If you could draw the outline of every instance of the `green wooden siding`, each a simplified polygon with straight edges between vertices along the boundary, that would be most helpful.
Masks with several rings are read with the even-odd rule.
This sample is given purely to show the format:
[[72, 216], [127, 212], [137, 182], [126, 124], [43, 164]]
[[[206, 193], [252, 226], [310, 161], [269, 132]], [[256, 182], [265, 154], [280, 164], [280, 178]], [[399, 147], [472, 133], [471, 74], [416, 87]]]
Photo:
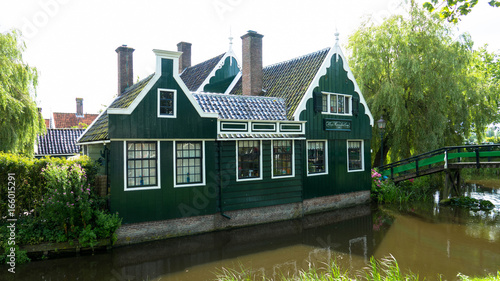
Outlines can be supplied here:
[[124, 164], [123, 142], [112, 141], [110, 145], [111, 154], [113, 161], [110, 166], [111, 188], [111, 212], [118, 212], [120, 216], [124, 218], [124, 223], [130, 223], [148, 221], [161, 220], [200, 215], [212, 214], [217, 212], [217, 207], [218, 187], [214, 160], [216, 151], [214, 142], [205, 141], [206, 186], [202, 186], [182, 187], [174, 188], [173, 145], [173, 141], [161, 141], [159, 146], [160, 164], [160, 175], [161, 189], [126, 191], [124, 189]]
[[283, 178], [280, 179], [276, 178], [272, 179], [271, 163], [272, 159], [271, 141], [262, 141], [262, 156], [263, 180], [236, 181], [236, 141], [220, 142], [220, 153], [217, 160], [216, 160], [221, 172], [221, 184], [222, 188], [221, 195], [222, 200], [221, 205], [223, 211], [251, 208], [298, 202], [302, 201], [302, 178], [303, 146], [301, 141], [294, 141], [295, 159], [295, 177]]
[[[301, 113], [300, 120], [307, 121], [306, 128], [306, 138], [309, 140], [328, 140], [328, 165], [329, 175], [306, 176], [308, 171], [304, 170], [304, 185], [303, 189], [304, 199], [326, 196], [370, 189], [370, 181], [371, 159], [370, 151], [371, 129], [369, 117], [365, 113], [365, 107], [359, 102], [359, 111], [357, 115], [350, 116], [323, 114], [314, 110], [314, 98], [307, 100], [306, 110]], [[352, 95], [352, 99], [359, 98], [359, 94], [354, 91], [354, 83], [348, 78], [347, 71], [343, 69], [343, 62], [341, 56], [333, 55], [331, 59], [331, 66], [327, 69], [327, 73], [319, 79], [319, 86], [313, 90], [317, 93], [325, 92]], [[347, 140], [364, 140], [364, 172], [347, 172]], [[345, 120], [351, 122], [351, 126], [350, 131], [330, 131], [324, 129], [324, 119]], [[305, 146], [304, 153], [304, 158], [307, 157], [307, 149]], [[307, 159], [303, 160], [307, 163]]]
[[[155, 84], [135, 109], [130, 115], [120, 114], [109, 114], [109, 133], [110, 139], [171, 139], [175, 138], [182, 139], [206, 139], [215, 138], [217, 130], [217, 118], [201, 118], [189, 100], [184, 92], [175, 80], [172, 73], [173, 61], [169, 59], [162, 59], [162, 77]], [[158, 118], [157, 105], [158, 107], [157, 88], [173, 89], [177, 91], [177, 103], [176, 118]]]
[[[328, 150], [328, 174], [322, 175], [307, 176], [307, 171], [304, 169], [304, 180], [303, 195], [304, 199], [309, 199], [317, 197], [327, 196], [358, 191], [371, 189], [370, 174], [370, 142], [365, 140], [364, 143], [364, 171], [348, 172], [347, 145], [347, 140], [327, 140]], [[303, 158], [308, 156], [306, 151]], [[307, 162], [307, 158], [303, 161]]]
[[[350, 116], [323, 114], [314, 110], [314, 99], [310, 98], [307, 102], [305, 111], [300, 114], [300, 121], [307, 121], [306, 130], [306, 139], [363, 139], [367, 140], [371, 139], [371, 129], [369, 117], [365, 113], [365, 107], [359, 102], [359, 112], [357, 116]], [[353, 81], [349, 80], [347, 73], [343, 68], [343, 62], [341, 57], [334, 55], [331, 59], [331, 66], [327, 69], [327, 73], [319, 79], [319, 86], [313, 90], [317, 93], [326, 92], [350, 95], [354, 98], [359, 98], [359, 94], [354, 91], [354, 85]], [[351, 132], [339, 131], [324, 131], [324, 119], [330, 119], [347, 120], [351, 121]]]
[[231, 57], [227, 57], [224, 62], [223, 66], [215, 72], [215, 76], [211, 77], [208, 84], [204, 86], [203, 91], [211, 93], [224, 93], [232, 82], [240, 70], [239, 70], [237, 62], [235, 58]]

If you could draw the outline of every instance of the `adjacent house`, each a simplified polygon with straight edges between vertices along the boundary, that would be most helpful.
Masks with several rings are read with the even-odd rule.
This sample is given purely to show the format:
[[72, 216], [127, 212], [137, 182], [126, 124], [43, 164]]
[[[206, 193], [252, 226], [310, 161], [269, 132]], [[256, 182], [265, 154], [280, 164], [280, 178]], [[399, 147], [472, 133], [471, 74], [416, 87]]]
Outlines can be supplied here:
[[83, 106], [83, 98], [76, 98], [76, 113], [70, 113], [54, 112], [50, 114], [50, 118], [45, 120], [45, 122], [47, 129], [75, 128], [79, 128], [81, 129], [91, 124], [98, 116], [98, 114], [94, 114], [84, 113]]
[[370, 143], [373, 118], [337, 41], [331, 47], [266, 67], [262, 66], [262, 35], [251, 30], [241, 37], [243, 45], [241, 64], [230, 45], [228, 51], [191, 67], [191, 44], [184, 42], [178, 43], [178, 51], [153, 50], [156, 58], [156, 72], [133, 85], [133, 49], [124, 45], [116, 49], [118, 56], [118, 76], [119, 95], [91, 125], [78, 140], [85, 154], [98, 157], [104, 151], [110, 188], [110, 210], [119, 213], [126, 223], [168, 220], [168, 227], [176, 226], [181, 234], [201, 232], [232, 226], [253, 224], [292, 218], [319, 211], [368, 202], [370, 193]]
[[85, 129], [70, 129], [47, 129], [46, 134], [37, 136], [37, 144], [35, 147], [35, 157], [39, 158], [47, 156], [67, 158], [79, 154], [80, 148], [76, 144], [77, 139], [81, 136]]
[[90, 125], [99, 114], [92, 114], [84, 113], [83, 108], [83, 98], [76, 98], [76, 113], [52, 113], [50, 118], [44, 120], [47, 128], [46, 134], [37, 136], [37, 140], [35, 148], [35, 157], [39, 158], [47, 156], [56, 157], [63, 157], [65, 158], [77, 155], [80, 151], [80, 147], [76, 145], [77, 139], [81, 136], [84, 131], [84, 125]]

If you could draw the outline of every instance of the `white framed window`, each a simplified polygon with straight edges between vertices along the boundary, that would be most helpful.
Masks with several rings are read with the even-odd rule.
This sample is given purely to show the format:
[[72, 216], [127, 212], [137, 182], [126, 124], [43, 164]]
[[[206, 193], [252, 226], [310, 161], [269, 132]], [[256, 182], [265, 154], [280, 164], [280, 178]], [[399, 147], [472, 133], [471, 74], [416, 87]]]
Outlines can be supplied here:
[[241, 140], [236, 142], [236, 160], [237, 164], [236, 171], [236, 181], [253, 180], [262, 180], [262, 165], [261, 140]]
[[353, 172], [364, 171], [364, 151], [363, 140], [348, 140], [347, 143], [347, 150], [348, 168], [348, 172]]
[[157, 109], [158, 113], [158, 117], [165, 118], [175, 118], [176, 116], [177, 95], [177, 91], [173, 89], [160, 89], [159, 87], [158, 91], [157, 95], [158, 95], [157, 101], [158, 107]]
[[310, 176], [321, 175], [328, 174], [328, 154], [327, 141], [323, 140], [312, 140], [307, 142], [307, 175]]
[[205, 185], [205, 141], [174, 141], [174, 187], [184, 187]]
[[279, 178], [294, 177], [295, 158], [294, 155], [294, 144], [293, 140], [272, 140], [272, 178]]
[[124, 165], [125, 181], [125, 191], [135, 190], [156, 189], [160, 189], [158, 170], [159, 172], [159, 155], [158, 150], [159, 146], [159, 142], [155, 141], [124, 141], [124, 153], [126, 161]]
[[352, 96], [348, 95], [332, 93], [322, 92], [322, 114], [347, 115], [352, 115]]

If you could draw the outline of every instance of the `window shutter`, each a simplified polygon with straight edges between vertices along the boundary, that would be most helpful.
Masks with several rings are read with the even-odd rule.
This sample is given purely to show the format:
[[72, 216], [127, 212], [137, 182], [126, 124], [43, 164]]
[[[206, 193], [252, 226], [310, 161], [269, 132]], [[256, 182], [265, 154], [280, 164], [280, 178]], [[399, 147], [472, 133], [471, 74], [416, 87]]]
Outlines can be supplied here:
[[352, 113], [354, 116], [358, 116], [359, 112], [359, 97], [353, 96], [352, 109]]
[[322, 107], [323, 109], [322, 102], [322, 93], [320, 92], [313, 92], [314, 110], [316, 112], [322, 112]]

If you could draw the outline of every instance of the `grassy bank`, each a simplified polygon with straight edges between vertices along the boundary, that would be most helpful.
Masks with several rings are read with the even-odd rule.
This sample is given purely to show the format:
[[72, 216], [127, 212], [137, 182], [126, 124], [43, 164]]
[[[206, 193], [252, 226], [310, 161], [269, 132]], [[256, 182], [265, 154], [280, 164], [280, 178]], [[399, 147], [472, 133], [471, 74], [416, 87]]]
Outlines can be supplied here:
[[[424, 278], [420, 278], [419, 275], [411, 272], [402, 272], [395, 258], [391, 257], [380, 260], [377, 260], [372, 257], [369, 264], [365, 269], [353, 272], [348, 270], [343, 270], [334, 262], [325, 269], [319, 269], [313, 267], [306, 271], [300, 271], [297, 276], [291, 277], [280, 277], [276, 279], [269, 278], [265, 276], [257, 276], [254, 271], [240, 267], [240, 270], [222, 268], [217, 275], [216, 280], [221, 281], [240, 281], [263, 280], [298, 281], [333, 281], [356, 280], [379, 281], [397, 281], [401, 280], [410, 281], [424, 280]], [[500, 280], [500, 270], [496, 276], [491, 275], [486, 277], [470, 277], [460, 274], [456, 277], [460, 280], [485, 281]], [[441, 278], [438, 273], [435, 277]]]

